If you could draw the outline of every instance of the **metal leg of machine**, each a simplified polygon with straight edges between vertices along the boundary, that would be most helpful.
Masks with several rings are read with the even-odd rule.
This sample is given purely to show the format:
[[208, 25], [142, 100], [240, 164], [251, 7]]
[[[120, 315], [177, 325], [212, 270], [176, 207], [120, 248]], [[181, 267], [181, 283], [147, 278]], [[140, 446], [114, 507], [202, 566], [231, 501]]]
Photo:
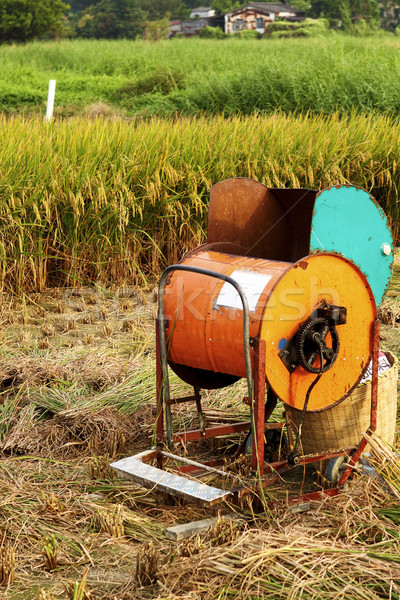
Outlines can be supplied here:
[[[156, 416], [156, 438], [155, 442], [158, 448], [161, 448], [163, 439], [164, 427], [163, 391], [162, 386], [162, 370], [160, 356], [160, 346], [159, 325], [156, 320]], [[157, 458], [157, 463], [159, 468], [162, 469], [163, 463], [161, 454], [159, 454]]]
[[[346, 466], [339, 479], [336, 487], [307, 494], [291, 499], [291, 503], [320, 500], [325, 496], [335, 496], [341, 492], [345, 484], [351, 477], [358, 462], [367, 444], [367, 437], [363, 435], [357, 448], [349, 449], [344, 451], [340, 454], [335, 455], [339, 458], [343, 456], [349, 459]], [[376, 430], [378, 401], [378, 376], [379, 354], [379, 343], [380, 321], [375, 319], [372, 329], [372, 374], [370, 424], [369, 428], [365, 433], [367, 434], [372, 433]], [[325, 458], [332, 458], [332, 455], [326, 455]]]
[[[204, 463], [177, 456], [163, 450], [166, 439], [164, 425], [163, 386], [159, 338], [157, 334], [156, 353], [156, 378], [157, 410], [156, 433], [157, 448], [115, 463], [114, 468], [142, 485], [207, 505], [211, 505], [228, 497], [234, 500], [234, 496], [228, 491], [193, 482], [181, 476], [185, 473], [211, 472], [226, 477], [233, 477], [230, 473], [217, 468], [221, 461], [215, 458]], [[270, 473], [283, 472], [292, 469], [287, 460], [271, 463], [265, 463], [264, 456], [265, 429], [285, 427], [289, 440], [291, 440], [290, 418], [284, 423], [267, 423], [276, 403], [276, 399], [272, 394], [266, 403], [265, 359], [266, 355], [265, 341], [255, 337], [251, 342], [252, 375], [254, 384], [253, 395], [251, 402], [251, 420], [219, 425], [207, 428], [200, 418], [199, 429], [171, 434], [173, 443], [193, 441], [234, 433], [249, 431], [253, 435], [251, 463], [253, 471], [259, 478], [259, 485], [267, 486], [275, 482]], [[341, 451], [325, 453], [311, 456], [299, 456], [295, 468], [335, 457], [351, 457], [336, 487], [318, 491], [291, 498], [289, 502], [294, 503], [320, 499], [337, 495], [351, 475], [367, 443], [366, 437], [362, 437], [358, 448], [348, 448]], [[375, 320], [372, 331], [373, 349], [370, 428], [367, 433], [373, 432], [376, 428], [379, 348], [379, 321]], [[192, 400], [198, 408], [200, 401], [199, 389], [195, 388], [193, 396], [177, 399], [168, 398], [169, 406]], [[165, 460], [172, 460], [175, 464], [174, 470], [177, 475], [162, 470]], [[148, 464], [152, 460], [156, 460], [158, 470]], [[240, 495], [240, 489], [236, 488], [235, 492]], [[179, 462], [183, 463], [182, 467], [177, 466]]]
[[[377, 420], [378, 398], [378, 377], [379, 355], [379, 344], [380, 320], [375, 320], [372, 333], [373, 339], [372, 377], [371, 396], [371, 417], [369, 430], [365, 433], [372, 433], [376, 430]], [[343, 486], [350, 476], [354, 467], [360, 458], [367, 444], [367, 440], [365, 435], [360, 442], [359, 446], [351, 458], [339, 481], [339, 487]]]
[[262, 475], [264, 471], [264, 439], [265, 407], [265, 342], [256, 338], [253, 344], [253, 377], [254, 387], [252, 404], [253, 436], [252, 459], [252, 467], [254, 471]]

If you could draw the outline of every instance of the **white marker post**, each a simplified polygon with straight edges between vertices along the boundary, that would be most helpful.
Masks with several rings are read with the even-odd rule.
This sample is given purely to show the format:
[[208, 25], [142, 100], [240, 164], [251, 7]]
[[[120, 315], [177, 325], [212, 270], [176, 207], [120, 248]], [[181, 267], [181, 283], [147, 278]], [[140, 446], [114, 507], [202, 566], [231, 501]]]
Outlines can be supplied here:
[[56, 80], [51, 79], [49, 82], [48, 95], [47, 105], [46, 116], [46, 121], [50, 121], [51, 120], [53, 116], [54, 102], [55, 96]]

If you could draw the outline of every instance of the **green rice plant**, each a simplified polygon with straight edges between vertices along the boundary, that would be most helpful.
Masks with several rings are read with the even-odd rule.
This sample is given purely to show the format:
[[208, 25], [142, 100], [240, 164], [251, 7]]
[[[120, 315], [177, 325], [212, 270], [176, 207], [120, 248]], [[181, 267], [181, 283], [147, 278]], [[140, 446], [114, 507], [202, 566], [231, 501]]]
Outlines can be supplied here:
[[[288, 24], [271, 24], [271, 35], [266, 34], [262, 40], [252, 39], [255, 31], [240, 32], [240, 38], [230, 36], [226, 39], [185, 39], [163, 40], [153, 45], [145, 41], [113, 40], [65, 40], [58, 43], [36, 42], [22, 46], [1, 46], [0, 109], [12, 114], [16, 112], [33, 112], [44, 114], [49, 78], [57, 79], [56, 112], [66, 116], [84, 111], [108, 113], [111, 108], [120, 114], [165, 115], [211, 113], [238, 114], [279, 110], [328, 114], [334, 110], [347, 115], [351, 110], [400, 115], [400, 42], [395, 36], [376, 32], [370, 36], [360, 38], [326, 32], [324, 20], [308, 21], [298, 24], [290, 24], [289, 32], [281, 29]], [[304, 39], [274, 39], [298, 34]]]
[[87, 580], [88, 568], [86, 568], [84, 572], [80, 581], [75, 581], [73, 585], [70, 590], [70, 600], [89, 600], [93, 597], [87, 589]]

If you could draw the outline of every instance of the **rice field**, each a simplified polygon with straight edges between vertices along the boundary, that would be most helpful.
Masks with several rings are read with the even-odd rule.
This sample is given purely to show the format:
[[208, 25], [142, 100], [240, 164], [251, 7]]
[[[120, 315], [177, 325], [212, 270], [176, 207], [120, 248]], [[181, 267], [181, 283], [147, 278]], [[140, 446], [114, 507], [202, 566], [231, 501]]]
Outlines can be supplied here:
[[251, 177], [273, 187], [301, 187], [319, 189], [338, 183], [351, 183], [367, 189], [381, 204], [390, 218], [395, 238], [399, 235], [399, 204], [400, 172], [398, 166], [400, 151], [400, 131], [397, 120], [387, 116], [296, 116], [276, 114], [267, 116], [161, 119], [127, 121], [121, 120], [76, 118], [45, 123], [40, 119], [0, 118], [0, 289], [20, 293], [43, 290], [48, 286], [121, 283], [132, 282], [147, 285], [167, 265], [177, 261], [184, 252], [200, 243], [206, 232], [209, 189], [215, 183], [231, 176]]
[[270, 113], [277, 110], [317, 114], [328, 114], [335, 111], [345, 115], [352, 111], [381, 113], [400, 116], [400, 78], [399, 37], [376, 31], [372, 36], [360, 38], [331, 33], [308, 39], [270, 39], [255, 40], [232, 38], [223, 40], [175, 39], [151, 43], [143, 41], [84, 40], [62, 41], [58, 44], [33, 42], [25, 46], [7, 45], [0, 46], [0, 109], [9, 113], [32, 112], [44, 114], [49, 79], [57, 79], [56, 114], [65, 116], [98, 113], [128, 115], [163, 115], [234, 114]]
[[[305, 513], [294, 513], [285, 499], [287, 491], [282, 483], [266, 493], [265, 513], [255, 514], [249, 506], [206, 509], [178, 504], [115, 476], [109, 462], [148, 448], [152, 444], [155, 415], [155, 282], [161, 270], [206, 238], [209, 187], [231, 176], [251, 177], [273, 187], [307, 187], [318, 189], [345, 182], [365, 188], [380, 202], [390, 218], [395, 237], [399, 243], [399, 155], [399, 43], [394, 35], [358, 40], [334, 35], [314, 40], [173, 40], [151, 45], [143, 42], [69, 42], [0, 47], [0, 96], [4, 113], [0, 118], [0, 516], [0, 597], [16, 600], [212, 600], [252, 599], [359, 600], [400, 599], [400, 474], [397, 436], [394, 450], [373, 439], [370, 463], [384, 480], [367, 477], [359, 471], [341, 496], [311, 505]], [[396, 251], [394, 276], [381, 310], [381, 348], [400, 356], [400, 254]], [[205, 414], [209, 424], [247, 414], [241, 384], [204, 395]], [[178, 543], [166, 539], [165, 527], [218, 515], [225, 517], [203, 534]], [[57, 116], [50, 125], [34, 114], [43, 114], [48, 78], [57, 78]], [[182, 406], [175, 417], [182, 428], [194, 427], [193, 412]], [[183, 384], [171, 376], [173, 394], [185, 394]]]

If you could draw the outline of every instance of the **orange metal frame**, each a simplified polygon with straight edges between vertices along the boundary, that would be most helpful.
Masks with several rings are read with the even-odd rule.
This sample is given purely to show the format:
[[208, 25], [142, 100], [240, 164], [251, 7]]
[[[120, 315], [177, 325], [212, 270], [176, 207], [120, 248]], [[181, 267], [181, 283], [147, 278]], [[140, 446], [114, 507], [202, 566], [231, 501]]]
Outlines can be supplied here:
[[[271, 463], [265, 463], [264, 456], [264, 429], [285, 427], [286, 423], [266, 423], [274, 408], [273, 402], [266, 410], [265, 399], [265, 372], [266, 350], [265, 341], [257, 338], [252, 341], [251, 348], [254, 389], [253, 396], [251, 400], [252, 408], [251, 412], [254, 425], [253, 436], [252, 468], [257, 475], [262, 476], [287, 469], [290, 465], [287, 460]], [[352, 474], [354, 468], [367, 444], [367, 439], [364, 434], [357, 448], [349, 448], [334, 452], [322, 453], [318, 455], [298, 457], [297, 465], [304, 465], [349, 454], [353, 452], [346, 468], [339, 480], [337, 487], [302, 495], [291, 499], [291, 503], [322, 499], [324, 497], [337, 495]], [[182, 432], [173, 434], [173, 443], [186, 442], [251, 430], [251, 420]], [[372, 376], [371, 399], [371, 416], [369, 429], [366, 433], [375, 432], [377, 420], [378, 385], [379, 340], [380, 323], [377, 319], [372, 326]], [[163, 395], [162, 389], [163, 383], [160, 354], [160, 346], [158, 326], [157, 321], [156, 330], [156, 379], [157, 401], [157, 415], [156, 436], [158, 449], [165, 443]], [[189, 472], [200, 468], [187, 466], [181, 468], [179, 472]], [[203, 464], [210, 465], [215, 465], [219, 462], [215, 460]], [[159, 454], [158, 463], [162, 468], [162, 455]], [[272, 482], [274, 478], [267, 478]]]

